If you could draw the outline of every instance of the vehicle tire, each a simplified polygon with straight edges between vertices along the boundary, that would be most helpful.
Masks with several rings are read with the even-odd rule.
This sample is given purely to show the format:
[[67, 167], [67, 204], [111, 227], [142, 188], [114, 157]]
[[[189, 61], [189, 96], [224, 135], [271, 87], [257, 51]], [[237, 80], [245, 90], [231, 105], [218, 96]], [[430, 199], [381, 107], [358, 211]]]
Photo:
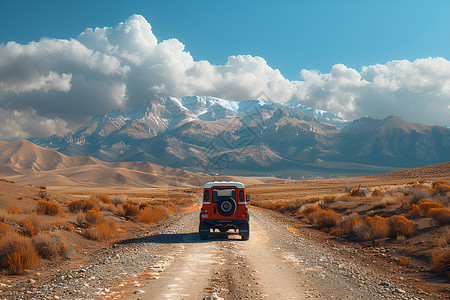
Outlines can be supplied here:
[[207, 240], [210, 232], [210, 227], [205, 223], [201, 221], [200, 222], [199, 227], [199, 231], [200, 239], [203, 240]]
[[236, 210], [237, 204], [236, 206], [236, 202], [233, 198], [229, 197], [226, 197], [228, 198], [224, 198], [218, 201], [217, 205], [217, 209], [219, 213], [223, 216], [230, 216], [234, 214]]
[[249, 223], [247, 222], [245, 223], [240, 225], [239, 228], [239, 234], [242, 238], [242, 240], [249, 240], [249, 233], [250, 235], [249, 228]]

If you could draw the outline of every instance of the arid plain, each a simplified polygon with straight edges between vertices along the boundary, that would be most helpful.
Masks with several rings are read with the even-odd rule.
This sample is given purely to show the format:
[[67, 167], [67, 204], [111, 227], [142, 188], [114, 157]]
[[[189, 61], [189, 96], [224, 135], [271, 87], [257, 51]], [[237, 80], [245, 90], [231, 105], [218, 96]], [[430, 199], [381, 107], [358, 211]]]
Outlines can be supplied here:
[[[293, 299], [318, 298], [381, 299], [424, 299], [447, 298], [450, 292], [448, 277], [450, 244], [449, 187], [450, 163], [371, 176], [291, 181], [268, 177], [215, 177], [144, 163], [107, 163], [88, 157], [69, 157], [24, 141], [1, 144], [0, 221], [2, 272], [0, 295], [4, 297], [61, 298], [149, 298], [197, 299], [211, 295], [227, 299], [234, 299], [247, 296], [254, 299], [275, 299], [284, 294]], [[232, 235], [201, 243], [197, 233], [202, 184], [211, 180], [234, 180], [244, 182], [251, 197], [252, 233], [249, 243], [238, 240]], [[351, 293], [344, 292], [341, 286], [345, 286]], [[192, 282], [193, 275], [199, 282]]]

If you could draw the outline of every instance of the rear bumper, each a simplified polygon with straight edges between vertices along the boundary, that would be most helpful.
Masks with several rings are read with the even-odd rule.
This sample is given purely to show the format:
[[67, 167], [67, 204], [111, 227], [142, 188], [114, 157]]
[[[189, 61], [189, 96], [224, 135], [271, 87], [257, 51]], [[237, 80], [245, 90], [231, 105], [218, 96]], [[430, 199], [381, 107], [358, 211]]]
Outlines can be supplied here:
[[205, 220], [201, 221], [203, 222], [209, 226], [211, 228], [219, 228], [223, 227], [239, 229], [239, 226], [248, 222], [244, 220]]

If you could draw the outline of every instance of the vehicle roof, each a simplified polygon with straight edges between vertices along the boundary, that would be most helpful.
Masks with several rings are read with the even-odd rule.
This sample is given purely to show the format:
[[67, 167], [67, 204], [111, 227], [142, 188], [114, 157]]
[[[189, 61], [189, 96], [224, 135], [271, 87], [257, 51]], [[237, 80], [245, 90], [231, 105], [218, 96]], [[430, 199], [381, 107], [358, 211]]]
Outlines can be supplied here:
[[214, 186], [231, 186], [243, 189], [245, 187], [242, 183], [238, 182], [228, 181], [216, 181], [212, 182], [209, 182], [205, 184], [204, 188], [210, 188]]

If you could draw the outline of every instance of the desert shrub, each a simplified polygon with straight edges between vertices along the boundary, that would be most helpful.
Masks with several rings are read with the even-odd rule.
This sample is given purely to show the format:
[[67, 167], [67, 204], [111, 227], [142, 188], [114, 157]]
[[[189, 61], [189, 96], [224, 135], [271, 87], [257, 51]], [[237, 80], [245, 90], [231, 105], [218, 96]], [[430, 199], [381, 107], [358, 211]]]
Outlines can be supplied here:
[[283, 213], [289, 212], [287, 213], [296, 213], [298, 209], [299, 209], [301, 205], [301, 201], [299, 200], [294, 200], [296, 201], [291, 201], [287, 203], [287, 204], [284, 208], [279, 211]]
[[57, 220], [53, 220], [43, 226], [44, 230], [52, 230], [61, 229], [65, 227], [67, 222], [65, 219], [55, 219]]
[[431, 195], [428, 189], [413, 189], [411, 190], [412, 196], [412, 198], [410, 202], [412, 204], [417, 204], [420, 200], [427, 199], [431, 197]]
[[68, 207], [69, 209], [72, 213], [76, 212], [81, 211], [85, 212], [89, 210], [94, 210], [99, 211], [99, 207], [92, 202], [92, 201], [84, 199], [78, 199], [80, 200], [75, 200], [69, 203]]
[[387, 236], [389, 232], [389, 228], [388, 224], [387, 219], [376, 215], [372, 217], [367, 216], [361, 224], [355, 228], [354, 232], [357, 237], [362, 240], [369, 240], [379, 238], [383, 238]]
[[434, 187], [441, 184], [449, 184], [449, 180], [437, 180], [439, 181], [435, 181], [432, 183], [432, 187]]
[[408, 266], [410, 263], [410, 258], [408, 257], [402, 256], [398, 258], [398, 263], [403, 266]]
[[9, 180], [2, 178], [0, 178], [0, 182], [15, 183], [14, 181]]
[[105, 216], [104, 218], [103, 214], [97, 211], [93, 210], [88, 210], [86, 213], [85, 218], [86, 222], [90, 225], [95, 224], [100, 224], [105, 223], [107, 222]]
[[322, 197], [324, 198], [322, 199], [324, 203], [331, 203], [336, 201], [337, 197], [338, 196], [324, 196], [326, 197]]
[[93, 240], [100, 241], [108, 240], [113, 234], [114, 228], [115, 230], [115, 226], [113, 223], [109, 222], [110, 223], [103, 223], [94, 225], [85, 230], [84, 230], [83, 234], [88, 238]]
[[321, 209], [320, 207], [316, 205], [312, 205], [312, 206], [307, 207], [301, 212], [306, 216], [307, 216], [312, 213], [316, 211], [322, 210]]
[[433, 185], [432, 195], [433, 194], [447, 194], [445, 193], [450, 192], [450, 185], [442, 183], [437, 183], [439, 184]]
[[105, 211], [116, 212], [116, 207], [112, 204], [107, 204], [102, 202], [98, 202], [98, 205], [100, 209], [100, 211]]
[[428, 216], [428, 211], [432, 208], [441, 208], [445, 207], [441, 204], [436, 202], [433, 202], [429, 199], [423, 199], [418, 202], [420, 210], [421, 210], [421, 216]]
[[29, 236], [33, 236], [39, 233], [39, 227], [31, 220], [26, 218], [19, 220], [19, 224], [23, 229], [25, 234]]
[[446, 248], [433, 250], [432, 255], [432, 270], [444, 274], [448, 277], [450, 277], [450, 248]]
[[0, 221], [8, 221], [10, 218], [10, 214], [7, 212], [8, 211], [2, 208], [0, 208]]
[[123, 207], [123, 205], [118, 205], [116, 208], [116, 214], [120, 216], [125, 216], [125, 211]]
[[33, 246], [30, 238], [21, 235], [13, 231], [11, 231], [6, 234], [0, 237], [0, 267], [7, 270], [11, 274], [23, 274], [25, 271], [25, 269], [31, 269], [37, 266], [40, 260], [39, 256], [37, 252]]
[[5, 223], [1, 222], [0, 223], [0, 236], [5, 235], [9, 230], [9, 225]]
[[67, 244], [64, 239], [61, 233], [57, 232], [42, 232], [32, 238], [32, 242], [35, 248], [39, 254], [42, 258], [51, 259], [59, 257], [64, 257], [66, 253], [67, 248]]
[[112, 204], [112, 200], [107, 196], [102, 194], [95, 194], [90, 197], [91, 201], [96, 202], [100, 202], [108, 204]]
[[285, 208], [288, 202], [275, 201], [271, 200], [264, 200], [262, 201], [254, 202], [254, 205], [267, 209], [280, 211], [281, 210]]
[[351, 197], [362, 197], [366, 196], [366, 195], [369, 191], [363, 187], [363, 190], [359, 184], [358, 188], [354, 189], [351, 189], [348, 185], [347, 190], [348, 192]]
[[169, 213], [168, 209], [162, 206], [154, 206], [156, 207], [152, 207], [144, 209], [140, 211], [138, 217], [139, 221], [145, 223], [149, 224], [153, 223], [157, 223], [161, 222], [165, 220], [169, 217]]
[[149, 207], [149, 204], [146, 202], [140, 202], [139, 205], [139, 209], [142, 210]]
[[450, 246], [450, 228], [447, 228], [446, 231], [441, 234], [440, 234], [435, 238], [433, 240], [433, 245], [438, 248], [442, 248], [445, 247]]
[[372, 197], [383, 197], [385, 194], [386, 193], [382, 190], [378, 189], [374, 189], [372, 192]]
[[348, 216], [354, 213], [352, 211], [351, 209], [347, 209], [343, 214], [343, 215]]
[[391, 216], [388, 220], [389, 228], [389, 236], [394, 237], [402, 236], [404, 237], [408, 237], [415, 233], [418, 227], [418, 225], [412, 221], [408, 219], [402, 215], [393, 215], [395, 216]]
[[78, 225], [82, 227], [86, 225], [85, 213], [84, 213], [81, 211], [79, 211], [76, 215], [76, 221]]
[[111, 197], [112, 203], [115, 206], [121, 205], [124, 202], [128, 200], [127, 196], [125, 195], [115, 195]]
[[38, 202], [37, 213], [47, 215], [57, 215], [62, 213], [60, 206], [58, 204], [47, 201], [40, 201]]
[[348, 236], [352, 234], [354, 230], [354, 228], [360, 225], [364, 221], [360, 218], [359, 218], [357, 214], [350, 214], [352, 215], [345, 216], [343, 220], [341, 222], [338, 227], [334, 228], [331, 233], [336, 235], [339, 236]]
[[409, 208], [408, 215], [412, 218], [417, 218], [421, 216], [421, 211], [420, 207], [416, 204], [412, 204]]
[[331, 210], [325, 210], [320, 208], [316, 208], [310, 209], [315, 206], [310, 207], [305, 210], [309, 210], [307, 214], [307, 217], [311, 222], [319, 227], [332, 227], [336, 226], [339, 222], [341, 215], [337, 213], [330, 209]]
[[445, 207], [441, 207], [437, 208], [430, 208], [427, 215], [430, 217], [434, 218], [440, 225], [445, 225], [450, 223], [450, 210]]
[[19, 207], [13, 205], [8, 207], [7, 212], [11, 214], [18, 214], [23, 213], [23, 210]]
[[374, 208], [376, 209], [380, 208], [384, 208], [391, 205], [395, 204], [399, 202], [401, 198], [397, 195], [393, 195], [391, 196], [387, 196], [381, 199], [374, 204]]
[[137, 216], [139, 212], [139, 205], [133, 202], [129, 201], [122, 203], [122, 207], [124, 211], [124, 216]]

